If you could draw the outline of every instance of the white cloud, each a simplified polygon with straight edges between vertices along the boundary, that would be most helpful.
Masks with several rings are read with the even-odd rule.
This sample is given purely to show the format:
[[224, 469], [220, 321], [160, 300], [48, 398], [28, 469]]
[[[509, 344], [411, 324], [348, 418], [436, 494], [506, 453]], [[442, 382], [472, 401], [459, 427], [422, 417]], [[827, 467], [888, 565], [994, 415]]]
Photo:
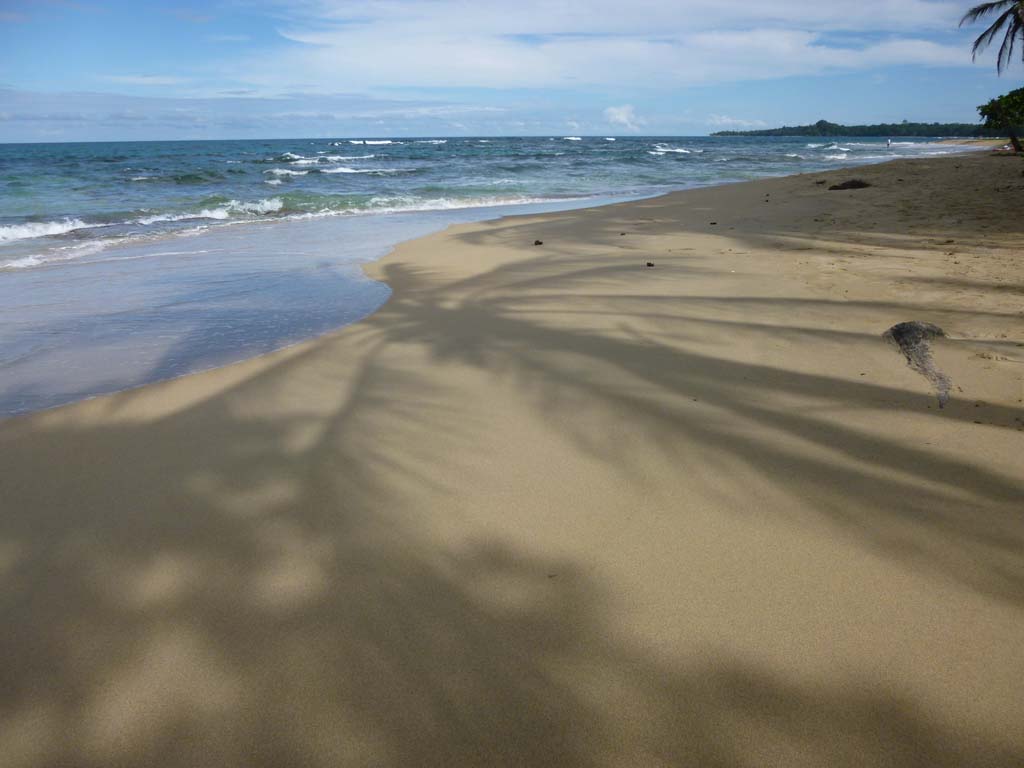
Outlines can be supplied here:
[[945, 45], [926, 38], [927, 34], [952, 30], [964, 8], [951, 0], [863, 0], [856, 4], [823, 3], [818, 0], [777, 0], [769, 4], [733, 0], [592, 0], [553, 4], [545, 0], [520, 0], [513, 15], [503, 1], [483, 0], [470, 4], [457, 0], [314, 0], [281, 8], [281, 35], [294, 44], [269, 56], [263, 53], [235, 62], [234, 79], [282, 89], [297, 81], [325, 91], [336, 87], [339, 79], [363, 87], [481, 87], [494, 88], [665, 87], [871, 69], [894, 64], [970, 66], [970, 57], [961, 45]]
[[409, 135], [434, 135], [455, 130], [468, 133], [499, 132], [509, 116], [504, 108], [463, 104], [373, 98], [357, 94], [308, 95], [302, 94], [276, 98], [230, 97], [160, 97], [88, 92], [31, 92], [0, 87], [0, 141], [29, 141], [48, 127], [59, 127], [69, 137], [109, 140], [136, 138], [196, 138], [289, 136], [300, 130], [306, 136], [380, 135], [380, 126], [388, 126], [386, 133]]
[[706, 125], [723, 128], [754, 128], [763, 127], [766, 125], [765, 121], [759, 120], [751, 120], [738, 118], [717, 114], [713, 114], [708, 117]]
[[624, 105], [620, 106], [611, 106], [605, 109], [603, 114], [607, 122], [612, 125], [626, 128], [631, 131], [638, 131], [647, 122], [636, 114], [633, 105]]
[[110, 82], [128, 85], [155, 86], [163, 86], [180, 85], [188, 82], [187, 78], [157, 75], [102, 75], [102, 79]]

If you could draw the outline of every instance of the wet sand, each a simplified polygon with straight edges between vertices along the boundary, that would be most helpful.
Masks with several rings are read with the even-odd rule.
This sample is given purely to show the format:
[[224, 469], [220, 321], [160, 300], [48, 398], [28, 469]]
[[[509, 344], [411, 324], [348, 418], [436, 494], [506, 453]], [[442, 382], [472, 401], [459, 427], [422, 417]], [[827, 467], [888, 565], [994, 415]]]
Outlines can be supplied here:
[[[911, 161], [698, 190], [614, 206], [470, 224], [403, 245], [369, 270], [394, 290], [381, 311], [337, 333], [229, 367], [0, 423], [0, 765], [20, 766], [1006, 766], [1024, 763], [1024, 229], [1018, 210], [1024, 183], [1019, 160], [985, 154]], [[884, 332], [908, 321], [933, 324], [945, 335], [926, 338], [931, 362], [949, 384], [947, 403]], [[853, 177], [871, 187], [828, 191]]]

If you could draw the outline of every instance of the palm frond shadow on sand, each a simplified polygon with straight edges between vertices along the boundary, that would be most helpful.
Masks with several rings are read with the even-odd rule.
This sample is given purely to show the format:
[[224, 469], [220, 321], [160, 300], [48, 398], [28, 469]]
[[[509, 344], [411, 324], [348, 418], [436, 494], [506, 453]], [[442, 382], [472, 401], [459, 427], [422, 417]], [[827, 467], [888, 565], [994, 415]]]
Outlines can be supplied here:
[[[888, 556], [1020, 607], [1024, 599], [1019, 482], [972, 462], [843, 425], [836, 409], [924, 409], [927, 394], [733, 360], [684, 342], [735, 330], [735, 319], [691, 321], [688, 308], [671, 289], [624, 297], [619, 267], [563, 269], [576, 256], [554, 249], [455, 284], [436, 283], [431, 274], [397, 262], [384, 269], [395, 296], [378, 314], [344, 333], [225, 377], [214, 393], [168, 406], [167, 416], [136, 415], [153, 390], [124, 393], [104, 403], [111, 419], [8, 423], [0, 433], [4, 511], [0, 519], [0, 607], [8, 629], [0, 638], [0, 754], [5, 765], [308, 765], [604, 765], [615, 762], [730, 767], [768, 762], [907, 766], [1010, 765], [1024, 760], [979, 735], [937, 723], [914, 702], [855, 681], [811, 684], [708, 649], [689, 666], [672, 666], [606, 631], [612, 606], [600, 574], [572, 560], [518, 550], [502, 540], [481, 540], [448, 548], [425, 544], [430, 521], [417, 517], [417, 494], [457, 497], [461, 480], [448, 448], [473, 444], [483, 426], [466, 417], [458, 393], [390, 350], [411, 347], [435, 365], [468, 367], [517, 392], [586, 453], [626, 478], [639, 474], [629, 446], [641, 442], [672, 462], [706, 461], [752, 468], [763, 480], [797, 488], [823, 522]], [[788, 332], [801, 339], [836, 341], [828, 332], [796, 324]], [[930, 417], [966, 421], [970, 414], [953, 407]], [[545, 296], [523, 300], [522, 286], [544, 284]], [[561, 260], [559, 282], [544, 282], [553, 258]], [[46, 482], [36, 482], [41, 464], [52, 467]], [[818, 409], [791, 407], [803, 398]], [[587, 418], [565, 418], [568, 406]]]

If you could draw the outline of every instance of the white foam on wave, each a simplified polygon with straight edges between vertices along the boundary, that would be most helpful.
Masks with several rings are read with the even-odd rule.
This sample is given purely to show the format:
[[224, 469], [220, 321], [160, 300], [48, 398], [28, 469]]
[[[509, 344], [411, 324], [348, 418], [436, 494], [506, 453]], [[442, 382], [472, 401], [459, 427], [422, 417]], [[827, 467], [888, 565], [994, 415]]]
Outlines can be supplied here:
[[13, 270], [26, 269], [53, 263], [65, 262], [96, 253], [103, 250], [118, 240], [108, 238], [57, 248], [45, 253], [28, 255], [0, 263], [0, 270]]
[[665, 144], [654, 144], [654, 151], [650, 152], [650, 154], [658, 154], [662, 155], [668, 153], [691, 154], [691, 150], [678, 147], [671, 147]]
[[427, 140], [418, 140], [414, 143], [420, 143], [436, 145], [441, 145], [447, 143], [447, 139], [431, 139]]
[[270, 179], [264, 180], [264, 183], [269, 184], [267, 185], [277, 186], [282, 184], [282, 180], [278, 178], [273, 178], [275, 179]]
[[0, 269], [23, 269], [28, 268], [42, 264], [44, 260], [37, 256], [30, 256], [0, 263]]
[[604, 141], [608, 141], [612, 142], [616, 141], [616, 138], [612, 137], [605, 137]]
[[389, 140], [349, 140], [349, 144], [376, 145], [382, 145], [403, 144], [404, 142]]
[[305, 157], [302, 155], [290, 152], [285, 152], [279, 157], [283, 160], [292, 161], [302, 159]]
[[299, 171], [288, 169], [275, 168], [264, 171], [264, 174], [272, 174], [276, 176], [304, 176], [310, 172], [306, 170]]
[[368, 209], [352, 211], [355, 213], [375, 213], [379, 214], [424, 211], [451, 210], [470, 208], [480, 208], [560, 202], [581, 199], [573, 197], [560, 198], [516, 197], [480, 198], [442, 198], [426, 199], [407, 196], [379, 196], [370, 199]]
[[298, 161], [294, 164], [308, 164], [315, 163], [319, 161], [326, 162], [340, 162], [356, 160], [371, 159], [375, 158], [376, 154], [367, 154], [355, 156], [339, 155], [330, 155], [324, 154], [321, 158], [303, 162]]
[[844, 153], [842, 154], [835, 154], [825, 155], [824, 159], [829, 160], [843, 160], [848, 159], [849, 155]]
[[562, 140], [571, 141], [582, 141], [582, 137], [572, 136], [567, 136], [562, 138], [564, 139]]
[[331, 155], [326, 155], [316, 158], [308, 158], [292, 161], [292, 165], [304, 166], [317, 165], [336, 162], [365, 159], [370, 159], [376, 156], [372, 154], [357, 156]]
[[201, 218], [206, 219], [223, 220], [227, 219], [233, 214], [251, 215], [255, 216], [278, 212], [283, 208], [283, 201], [278, 197], [251, 202], [243, 202], [232, 200], [219, 207], [203, 209], [198, 212], [189, 212], [178, 214], [159, 214], [137, 218], [136, 223], [143, 225], [150, 225], [155, 223], [180, 221]]
[[0, 226], [0, 242], [11, 242], [17, 240], [64, 234], [80, 229], [99, 227], [105, 225], [99, 224], [88, 224], [79, 219], [66, 218], [60, 221], [42, 222], [33, 222], [4, 226]]
[[408, 168], [378, 169], [374, 168], [366, 169], [357, 169], [343, 166], [341, 167], [320, 169], [319, 173], [328, 174], [377, 174], [408, 173], [417, 171], [416, 169]]

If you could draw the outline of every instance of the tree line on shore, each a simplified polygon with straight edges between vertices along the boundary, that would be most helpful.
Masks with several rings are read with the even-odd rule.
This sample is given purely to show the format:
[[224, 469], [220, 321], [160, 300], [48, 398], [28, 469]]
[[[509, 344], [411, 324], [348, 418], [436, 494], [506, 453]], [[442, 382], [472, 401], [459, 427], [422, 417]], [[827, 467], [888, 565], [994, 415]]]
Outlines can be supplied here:
[[868, 125], [842, 125], [824, 120], [820, 120], [811, 125], [799, 126], [785, 126], [780, 128], [742, 131], [721, 131], [710, 134], [714, 136], [800, 136], [823, 137], [980, 137], [1005, 135], [997, 129], [990, 129], [983, 125], [963, 123], [924, 123], [904, 121], [900, 123], [887, 123]]

